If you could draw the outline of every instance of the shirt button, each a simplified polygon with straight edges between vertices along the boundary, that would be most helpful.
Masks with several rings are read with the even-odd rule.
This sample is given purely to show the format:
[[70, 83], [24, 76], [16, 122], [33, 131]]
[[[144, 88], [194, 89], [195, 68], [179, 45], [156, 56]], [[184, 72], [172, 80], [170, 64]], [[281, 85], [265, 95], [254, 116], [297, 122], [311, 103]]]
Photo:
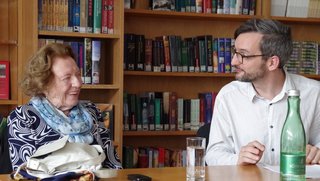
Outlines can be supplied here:
[[273, 128], [273, 125], [270, 125], [270, 128]]
[[271, 150], [273, 153], [274, 149], [274, 148], [272, 148]]

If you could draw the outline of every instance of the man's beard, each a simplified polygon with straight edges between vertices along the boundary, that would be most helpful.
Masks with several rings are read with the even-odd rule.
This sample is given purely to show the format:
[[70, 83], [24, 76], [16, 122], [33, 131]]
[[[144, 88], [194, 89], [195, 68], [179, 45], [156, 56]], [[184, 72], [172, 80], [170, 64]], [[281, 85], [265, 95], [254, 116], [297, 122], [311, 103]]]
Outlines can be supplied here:
[[235, 76], [236, 80], [243, 82], [253, 82], [263, 77], [264, 77], [266, 71], [267, 71], [265, 67], [265, 64], [262, 64], [257, 70], [257, 71], [252, 73], [248, 73], [244, 71], [241, 73], [244, 73], [240, 76], [235, 75], [237, 76]]

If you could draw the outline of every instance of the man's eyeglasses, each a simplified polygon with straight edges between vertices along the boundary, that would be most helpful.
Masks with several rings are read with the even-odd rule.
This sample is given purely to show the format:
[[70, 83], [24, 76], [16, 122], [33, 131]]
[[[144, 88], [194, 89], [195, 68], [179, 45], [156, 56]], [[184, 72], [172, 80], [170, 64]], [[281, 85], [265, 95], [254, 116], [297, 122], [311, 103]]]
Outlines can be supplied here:
[[231, 48], [231, 53], [232, 59], [235, 54], [237, 59], [241, 64], [243, 63], [243, 59], [247, 58], [245, 59], [247, 59], [255, 57], [266, 56], [262, 54], [260, 55], [244, 55], [241, 53], [236, 51], [234, 47]]

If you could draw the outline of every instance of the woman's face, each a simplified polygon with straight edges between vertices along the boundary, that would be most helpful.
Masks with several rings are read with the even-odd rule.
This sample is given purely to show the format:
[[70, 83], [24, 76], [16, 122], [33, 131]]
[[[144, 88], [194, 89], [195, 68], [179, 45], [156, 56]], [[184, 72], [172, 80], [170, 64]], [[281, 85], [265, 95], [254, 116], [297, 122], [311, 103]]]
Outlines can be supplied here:
[[59, 109], [63, 111], [68, 111], [78, 103], [79, 96], [82, 83], [81, 78], [81, 73], [79, 69], [74, 60], [70, 57], [54, 57], [52, 67], [51, 69], [53, 76], [48, 85], [45, 94], [48, 100], [55, 106]]

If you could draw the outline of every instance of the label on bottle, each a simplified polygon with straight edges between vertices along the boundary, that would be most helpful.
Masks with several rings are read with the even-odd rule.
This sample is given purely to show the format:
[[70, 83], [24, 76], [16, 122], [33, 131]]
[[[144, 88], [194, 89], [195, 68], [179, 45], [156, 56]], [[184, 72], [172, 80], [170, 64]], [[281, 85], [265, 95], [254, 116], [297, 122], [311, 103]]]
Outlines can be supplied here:
[[281, 153], [281, 154], [280, 168], [281, 174], [288, 175], [305, 175], [305, 168], [306, 168], [305, 164], [306, 154], [304, 153]]

